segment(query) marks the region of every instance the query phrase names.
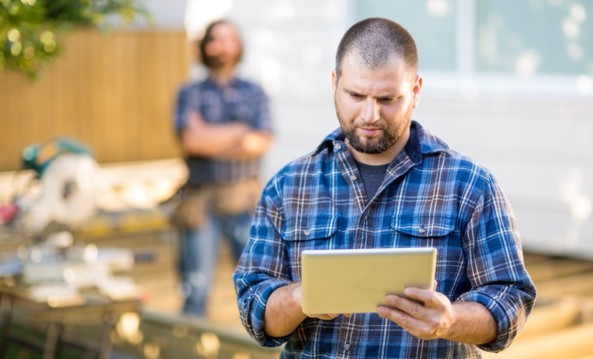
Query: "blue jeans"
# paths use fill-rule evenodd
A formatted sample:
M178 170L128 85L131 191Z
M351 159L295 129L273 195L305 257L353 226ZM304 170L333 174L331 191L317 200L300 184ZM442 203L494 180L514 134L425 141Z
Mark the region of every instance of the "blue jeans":
M224 216L208 213L202 227L197 230L182 231L181 235L179 259L179 266L182 296L184 300L183 313L199 317L206 317L206 306L208 297L217 265L219 249L222 238L229 239L231 251L235 261L239 258L248 240L252 217L251 211L235 215L228 215Z

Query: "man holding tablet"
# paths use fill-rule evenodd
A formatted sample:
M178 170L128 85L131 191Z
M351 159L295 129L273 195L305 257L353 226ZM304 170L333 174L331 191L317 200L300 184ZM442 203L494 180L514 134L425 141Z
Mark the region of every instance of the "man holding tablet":
M263 346L277 346L285 343L282 358L479 358L478 348L489 351L501 351L509 345L521 329L534 304L536 291L523 263L519 238L509 204L491 173L470 159L453 151L440 139L412 119L412 112L419 102L423 81L417 70L418 59L414 40L404 28L388 19L370 18L353 25L344 35L338 47L332 79L335 106L340 128L328 135L315 151L289 164L273 177L265 188L257 208L249 241L234 274L241 319L248 332ZM387 293L374 311L361 313L304 313L301 252L305 251L377 248L410 248L433 247L437 253L434 287L410 286L401 293Z

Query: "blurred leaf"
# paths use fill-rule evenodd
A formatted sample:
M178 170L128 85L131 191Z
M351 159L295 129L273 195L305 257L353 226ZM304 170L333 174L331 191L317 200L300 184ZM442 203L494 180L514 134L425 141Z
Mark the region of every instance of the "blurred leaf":
M0 0L0 69L5 68L17 71L32 79L38 78L41 70L61 52L63 39L68 30L75 26L91 26L101 28L114 26L114 20L119 19L124 23L130 23L141 17L151 23L152 19L147 10L143 7L142 0Z

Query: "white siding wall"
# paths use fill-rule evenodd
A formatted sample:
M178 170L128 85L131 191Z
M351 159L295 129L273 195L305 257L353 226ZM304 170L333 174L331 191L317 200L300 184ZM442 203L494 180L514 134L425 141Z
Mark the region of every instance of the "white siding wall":
M333 58L342 30L347 23L342 15L345 10L344 1L334 0L325 1L303 0L241 0L235 2L229 15L239 23L243 32L247 46L243 72L247 77L260 81L270 95L276 133L275 147L268 156L267 176L271 176L287 162L314 149L328 132L337 127L333 106L331 91L331 70L333 66Z
M427 78L424 97L415 117L447 141L453 148L474 158L490 169L498 179L513 205L523 239L524 247L531 250L593 258L593 221L591 217L591 201L593 194L593 100L589 97L577 96L571 97L561 94L551 97L547 95L522 95L486 94L470 99L460 96L430 93L430 78Z
M516 213L525 249L593 258L593 221L590 216L593 194L593 96L579 95L577 91L557 89L555 80L543 81L542 88L523 91L507 91L504 86L491 91L459 91L425 73L424 94L415 118L444 139L455 149L481 162L493 172L511 200ZM268 158L265 176L270 176L289 160L313 150L324 136L338 126L333 107L330 78L334 53L341 35L352 22L351 2L347 0L239 0L232 3L229 15L241 26L247 45L247 54L242 70L245 75L262 83L270 95L277 133L275 146ZM463 83L462 79L452 78L451 83Z
M143 0L143 4L145 7L155 20L155 25L162 28L183 28L184 24L186 4L187 0L169 0L165 1L161 0Z

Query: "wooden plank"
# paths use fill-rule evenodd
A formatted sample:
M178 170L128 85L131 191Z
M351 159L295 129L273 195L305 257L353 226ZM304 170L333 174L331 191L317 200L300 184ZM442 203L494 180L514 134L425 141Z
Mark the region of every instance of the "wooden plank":
M593 323L588 323L553 332L553 333L538 336L515 343L506 350L500 353L495 354L491 353L484 353L482 358L498 358L503 359L507 358L512 359L518 358L525 359L556 359L560 358L567 359L576 358L593 353L593 340L591 340L593 331Z
M526 264L529 274L536 283L552 279L565 277L582 273L593 272L593 261L588 261L566 258L548 258L548 260L535 263L530 263Z
M550 256L548 255L536 253L529 252L525 252L527 253L524 253L524 261L527 266L529 266L542 262L546 262L550 260Z
M593 272L574 275L568 277L555 279L551 280L547 280L537 285L538 292L541 297L553 297L573 295L589 295L593 294Z
M20 166L20 153L25 146L45 141L56 135L73 137L85 143L94 150L100 163L178 157L178 152L171 125L172 110L177 87L187 78L188 70L186 38L184 29L133 30L113 31L107 34L92 30L78 29L66 37L65 52L45 70L34 84L18 74L6 70L0 72L0 106L3 110L2 122L3 130L0 135L4 156L0 157L0 170L17 170Z
M520 341L540 335L552 333L559 330L575 325L579 319L581 312L581 302L576 298L568 297L570 298L561 298L551 301L538 301L533 311L527 321L522 331L515 340Z
M175 293L175 294L155 296L148 296L146 302L143 302L143 308L147 310L156 310L165 312L170 313L181 313L182 303L181 296Z

